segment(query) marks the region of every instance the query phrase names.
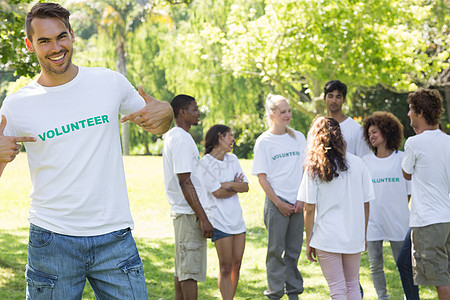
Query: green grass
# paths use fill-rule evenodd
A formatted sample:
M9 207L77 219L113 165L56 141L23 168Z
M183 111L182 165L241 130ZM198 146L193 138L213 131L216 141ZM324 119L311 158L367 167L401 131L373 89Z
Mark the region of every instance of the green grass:
M173 276L173 230L170 209L164 194L162 162L161 157L149 157L135 156L124 158L131 208L135 223L134 233L143 262L150 299L174 299ZM6 169L0 180L0 299L24 299L26 287L24 277L27 253L29 195L31 187L25 153L21 153ZM247 226L247 241L236 299L265 299L262 294L266 287L265 258L267 237L263 221L263 209L264 195L255 177L250 175L252 160L242 160L241 164L250 181L250 191L246 194L241 195L241 201ZM300 299L329 299L329 291L318 264L308 262L302 252L299 264L304 280L305 291ZM217 286L218 262L214 246L209 241L207 281L199 284L199 299L221 299ZM384 250L386 255L385 269L388 283L388 290L392 299L403 299L401 284L388 244L385 244ZM376 299L376 294L371 281L367 253L363 253L360 279L365 292L365 299ZM421 299L437 299L436 290L431 287L421 287ZM94 299L93 293L87 283L82 299Z

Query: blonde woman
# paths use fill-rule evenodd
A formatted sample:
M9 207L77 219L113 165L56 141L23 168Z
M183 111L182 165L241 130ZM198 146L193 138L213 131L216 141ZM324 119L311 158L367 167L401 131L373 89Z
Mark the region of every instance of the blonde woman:
M335 119L320 116L315 119L308 133L308 140L307 157L305 161L305 171L300 188L298 198L306 203L305 208L306 255L309 260L315 262L317 257L330 289L331 299L336 300L352 300L361 299L361 295L358 280L361 254L366 248L367 241L366 236L369 213L369 201L374 200L374 192L369 171L361 159L353 154L346 152L346 145L342 136L339 124Z
M303 279L297 267L303 240L303 218L302 214L303 204L296 200L298 190L302 177L303 162L306 145L306 140L303 134L288 127L292 116L291 110L287 99L282 96L269 94L266 100L266 115L270 128L258 137L255 146L252 174L257 176L260 184L266 195L265 199L264 220L268 234L268 246L266 260L266 265L268 288L264 293L269 299L281 299L286 292L290 300L296 300L303 291Z

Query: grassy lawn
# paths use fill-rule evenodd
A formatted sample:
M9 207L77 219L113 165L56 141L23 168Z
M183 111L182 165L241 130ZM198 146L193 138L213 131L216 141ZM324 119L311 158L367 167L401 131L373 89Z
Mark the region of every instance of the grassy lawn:
M162 164L161 157L135 157L124 157L130 202L135 224L134 233L143 262L150 299L174 299L173 276L173 230L169 207L164 192ZM24 299L26 287L24 277L27 253L29 195L31 187L25 153L21 153L6 169L0 180L0 299ZM255 177L250 175L252 160L242 160L241 164L250 181L250 191L240 197L247 226L247 242L236 299L266 299L262 294L266 287L265 266L265 258L267 237L263 221L263 193ZM300 299L329 299L329 291L318 264L308 262L302 252L299 264L304 280L305 291ZM217 286L218 262L214 246L210 241L208 248L208 269L206 282L199 284L199 299L221 299ZM388 244L385 244L385 266L389 292L392 299L403 299L401 284ZM360 279L365 292L365 299L376 299L376 294L371 281L367 253L363 253ZM421 299L437 299L436 289L429 287L421 287ZM87 283L82 299L94 299L93 293Z

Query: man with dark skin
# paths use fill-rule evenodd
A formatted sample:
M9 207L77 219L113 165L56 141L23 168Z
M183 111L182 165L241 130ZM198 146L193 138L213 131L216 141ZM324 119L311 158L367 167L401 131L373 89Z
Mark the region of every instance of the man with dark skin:
M207 201L206 189L203 184L199 153L196 145L189 131L192 126L199 125L200 112L194 98L186 95L177 95L171 102L175 118L175 126L165 135L163 151L163 159L166 193L171 209L175 233L175 300L197 299L198 295L197 282L206 280L206 238L212 237L214 230L206 215Z

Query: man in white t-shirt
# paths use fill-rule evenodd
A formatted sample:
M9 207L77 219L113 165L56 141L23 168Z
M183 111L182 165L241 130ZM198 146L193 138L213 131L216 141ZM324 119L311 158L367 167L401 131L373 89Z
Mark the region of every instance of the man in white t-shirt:
M208 199L204 185L203 175L198 148L189 132L190 127L199 123L200 113L195 99L190 96L181 94L174 97L171 103L175 118L175 126L164 136L163 156L164 180L167 199L171 207L171 212L173 220L175 237L175 272L174 276L175 290L175 299L198 299L198 290L197 281L206 281L206 266L207 248L206 239L213 236L214 230L205 212L208 208Z
M121 122L128 120L155 134L162 134L169 129L174 115L168 103L159 101L144 93L140 87L139 94L125 77L118 73L104 68L87 68L74 65L72 61L74 34L69 22L70 12L57 3L37 3L26 16L26 48L37 56L41 69L38 78L17 92L8 96L1 107L2 123L1 130L11 140L20 141L12 136L27 136L35 138L33 143L25 143L32 184L28 254L28 262L25 273L27 284L26 299L81 299L87 277L98 299L148 299L142 263L131 230L134 226L130 210L122 158L119 129L119 114L126 115Z
M444 111L442 98L437 90L421 89L408 95L409 113L410 123L417 135L407 139L402 164L403 173L405 178L412 181L410 222L412 246L412 258L414 283L418 285L435 285L440 300L450 299L450 165L450 137L439 129L440 117Z
M364 140L362 127L353 119L345 115L342 111L342 104L346 101L347 87L346 85L338 80L333 80L326 83L324 87L324 98L327 108L327 116L333 118L339 122L342 134L347 145L346 151L358 156L361 157L371 152L369 147Z

